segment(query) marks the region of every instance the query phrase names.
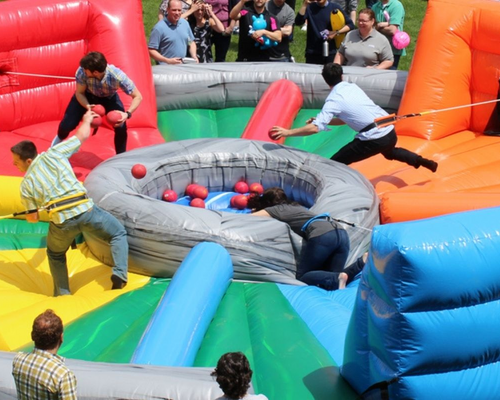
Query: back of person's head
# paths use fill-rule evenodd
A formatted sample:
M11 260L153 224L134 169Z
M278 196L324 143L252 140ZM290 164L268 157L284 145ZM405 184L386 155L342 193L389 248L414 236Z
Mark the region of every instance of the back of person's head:
M36 145L32 142L28 140L24 140L11 147L11 152L19 156L19 158L23 161L25 161L29 159L35 159L37 155L37 150Z
M331 88L342 81L343 70L341 65L333 63L328 63L326 64L325 64L322 71L322 75L325 81Z
M32 327L31 337L35 344L35 347L42 350L50 350L56 348L60 343L61 337L63 333L63 326L62 321L52 310L48 309L43 313L36 317L33 323L33 329Z
M290 201L287 196L283 189L276 187L271 187L273 188L266 189L261 196L250 196L248 202L248 208L257 211L270 207L277 205L284 204L290 204Z
M105 57L102 53L98 52L90 52L80 60L80 66L84 69L86 69L92 72L105 72L107 65L107 61Z
M252 378L252 371L248 360L244 354L240 352L230 352L221 356L214 371L210 375L215 376L216 380L224 394L232 399L240 399L246 395Z

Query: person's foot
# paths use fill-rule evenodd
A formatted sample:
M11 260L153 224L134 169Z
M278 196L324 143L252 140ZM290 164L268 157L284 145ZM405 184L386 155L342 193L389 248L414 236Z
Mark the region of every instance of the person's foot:
M127 282L115 275L112 275L111 278L112 284L112 288L110 289L114 290L121 289L125 287Z
M421 166L430 170L433 172L436 172L438 167L438 163L432 160L421 157L419 159L419 166Z
M342 272L340 274L339 272L338 279L339 283L338 290L345 289L347 283L348 277L348 276L346 273Z

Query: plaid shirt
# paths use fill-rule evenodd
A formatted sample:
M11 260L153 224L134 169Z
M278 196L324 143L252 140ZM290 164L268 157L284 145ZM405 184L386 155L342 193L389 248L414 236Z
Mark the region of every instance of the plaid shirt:
M77 396L76 392L77 383L75 375L64 364L64 359L57 355L52 354L46 351L35 348L31 353L18 353L13 360L13 374L15 381L19 400L51 400L55 399L64 400L76 400Z
M76 80L77 84L84 85L86 86L89 92L98 97L111 97L121 88L126 94L130 95L135 89L135 85L132 80L129 79L125 73L113 65L108 64L103 77L101 81L94 77L87 77L83 68L79 67L76 73Z
M77 137L75 135L66 141L60 143L37 156L30 165L20 186L21 196L23 204L28 210L37 209L46 205L51 201L57 200L80 193L86 193L86 189L81 182L77 180L68 159L73 154L79 149L81 143ZM88 210L94 205L90 198L87 202L61 211L52 213L51 221L57 224L61 224L66 220L82 214Z

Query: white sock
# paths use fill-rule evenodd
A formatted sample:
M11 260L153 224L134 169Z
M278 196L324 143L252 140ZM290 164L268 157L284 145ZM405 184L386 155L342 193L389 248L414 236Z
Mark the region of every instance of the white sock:
M59 135L56 135L52 142L50 147L52 147L56 145L62 141L58 136Z

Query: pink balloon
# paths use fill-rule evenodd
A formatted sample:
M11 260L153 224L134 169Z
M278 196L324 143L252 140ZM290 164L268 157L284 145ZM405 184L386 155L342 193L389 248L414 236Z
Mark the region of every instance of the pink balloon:
M410 37L406 32L402 31L397 31L394 35L392 39L393 46L397 49L399 50L403 49L409 45L410 41Z

